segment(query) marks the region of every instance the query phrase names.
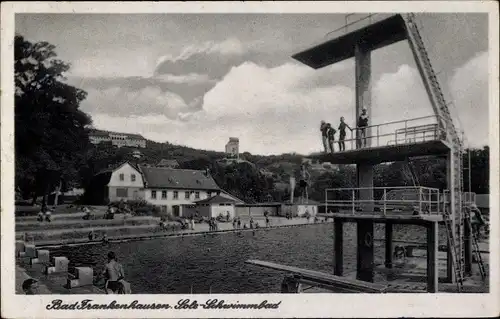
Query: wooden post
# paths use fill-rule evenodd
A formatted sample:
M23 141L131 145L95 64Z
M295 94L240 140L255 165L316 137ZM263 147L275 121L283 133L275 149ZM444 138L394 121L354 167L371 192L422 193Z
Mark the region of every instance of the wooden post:
M392 255L393 249L393 240L392 236L393 232L393 226L392 222L386 222L385 227L385 267L388 268L392 268L393 258L393 253Z
M372 220L359 220L357 223L357 279L362 281L373 282L374 276L374 247L373 242L374 224Z
M427 291L433 293L438 292L438 279L439 275L438 258L438 222L431 222L427 227Z
M343 275L343 221L338 218L334 218L334 275L341 276Z

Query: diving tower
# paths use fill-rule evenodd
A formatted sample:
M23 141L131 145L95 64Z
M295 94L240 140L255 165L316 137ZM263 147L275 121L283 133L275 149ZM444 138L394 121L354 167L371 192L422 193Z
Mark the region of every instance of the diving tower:
M428 291L435 292L438 284L437 253L438 223L445 221L449 227L449 239L447 270L447 280L453 282L457 280L461 282L464 275L464 256L471 254L464 251L464 226L462 212L462 144L454 125L449 110L419 31L415 14L364 14L358 19L330 33L324 41L293 55L293 58L313 68L318 69L351 58L355 58L355 106L356 120L360 115L363 108L371 115L371 51L405 40L408 41L434 112L431 117L384 123L370 123L364 130L364 137L358 128L354 129L355 133L345 139L345 143L351 145L350 149L318 156L335 164L357 164L357 187L351 190L351 210L348 214L335 213L335 275L342 275L342 253L339 245L342 241L342 224L347 221L357 222L358 248L358 269L357 280L373 281L373 244L364 239L373 237L374 223L384 223L386 227L386 249L392 249L392 224L397 223L406 223L423 225L427 229ZM373 166L378 163L394 161L412 157L429 155L446 156L448 171L447 181L449 192L447 198L438 190L432 190L427 199L422 199L422 188L413 191L421 195L413 200L418 203L417 210L413 204L409 214L398 215L388 214L386 209L376 211L376 189L373 184ZM422 204L426 200L434 209L434 215L422 209ZM342 199L328 199L328 189L325 202L338 200L337 204L343 204ZM391 264L389 253L386 264ZM359 210L354 207L360 206Z
M362 136L360 128L353 128L354 132L345 138L346 150L310 156L336 164L356 164L358 186L350 189L329 189L325 191L327 209L331 208L334 221L334 276L343 277L343 223L352 222L357 223L357 264L356 281L374 282L374 223L385 223L386 268L392 268L393 228L394 224L411 224L425 227L427 234L427 280L427 292L437 292L439 275L438 254L439 223L445 223L448 242L445 282L457 283L457 291L461 291L466 269L471 269L472 261L470 227L466 226L464 208L469 204L464 201L462 181L463 174L462 161L463 147L424 44L415 14L404 14L361 14L356 21L348 23L347 18L344 26L331 32L321 41L291 56L296 60L314 69L319 69L350 58L355 58L355 115L357 120L364 108L371 115L371 52L400 41L408 41L434 113L432 116L385 123L369 123ZM447 160L447 190L441 190L417 186L392 189L374 187L373 168L375 164L403 160L415 156L445 156Z

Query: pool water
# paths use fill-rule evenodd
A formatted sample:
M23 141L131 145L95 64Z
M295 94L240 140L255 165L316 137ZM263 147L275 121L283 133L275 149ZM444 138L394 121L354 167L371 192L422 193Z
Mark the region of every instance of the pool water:
M284 273L244 264L247 259L256 259L331 273L333 272L333 224L318 224L301 227L275 229L263 231L220 234L210 234L181 238L168 238L145 241L135 241L75 247L64 247L51 251L52 256L65 255L72 262L95 262L100 266L106 262L106 256L109 251L115 251L118 261L124 265L126 280L130 282L134 293L149 294L206 293L278 293ZM344 224L344 271L349 272L355 270L356 259L355 224ZM396 225L394 229L394 239L425 241L424 227ZM375 255L376 260L380 260L384 254L383 242L376 242ZM375 227L375 238L383 238L384 234L383 224Z

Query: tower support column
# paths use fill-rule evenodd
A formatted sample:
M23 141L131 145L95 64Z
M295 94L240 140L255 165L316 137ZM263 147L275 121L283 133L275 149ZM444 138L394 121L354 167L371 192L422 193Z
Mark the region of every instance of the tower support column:
M334 275L341 276L343 275L343 221L337 218L334 218Z
M438 231L438 222L433 222L427 226L427 292L435 293L438 292L438 278L439 274L438 261L438 238L439 240Z
M356 122L353 126L357 126L357 121L363 108L366 108L368 115L371 116L371 50L364 48L362 43L355 44L355 76L356 112ZM372 129L366 129L365 133L367 137L372 136ZM366 142L366 146L369 147L372 145L372 138L367 138ZM356 139L358 144L361 132L356 130Z
M374 272L374 246L373 242L374 234L374 224L373 220L361 220L357 222L357 279L370 282L373 282ZM366 213L370 214L374 211L373 198L373 165L366 163L359 163L357 166L357 178L359 190L359 194L355 200L361 200L358 207L362 209L361 214Z
M392 237L393 231L393 223L391 222L386 222L385 227L385 267L388 268L392 268L393 264L393 253L392 255L393 249L393 235Z

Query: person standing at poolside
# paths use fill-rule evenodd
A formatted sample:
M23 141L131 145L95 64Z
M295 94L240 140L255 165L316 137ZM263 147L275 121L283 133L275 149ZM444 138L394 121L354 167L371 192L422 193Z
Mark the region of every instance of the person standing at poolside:
M339 132L339 151L345 151L345 145L346 129L347 127L352 133L352 130L347 123L345 123L344 117L341 117L340 120L340 124L338 128Z
M124 273L123 266L119 263L117 261L115 253L111 251L108 254L108 261L104 268L104 269L101 275L106 278L106 283L104 289L107 295L110 291L113 293L119 293L123 288L123 283L120 281L124 280Z

